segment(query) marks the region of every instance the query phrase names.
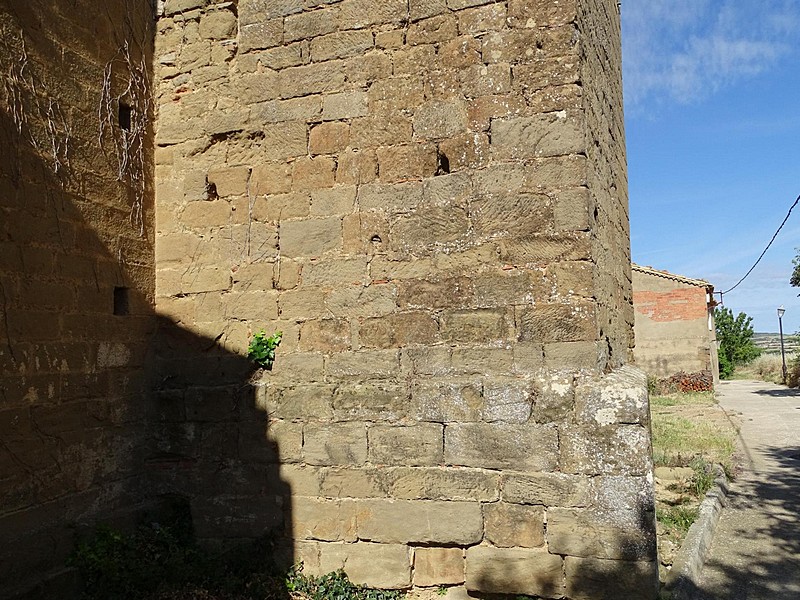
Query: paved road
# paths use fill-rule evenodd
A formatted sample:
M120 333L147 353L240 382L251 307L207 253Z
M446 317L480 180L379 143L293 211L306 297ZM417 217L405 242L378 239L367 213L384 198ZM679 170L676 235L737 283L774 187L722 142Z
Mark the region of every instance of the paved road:
M741 424L740 440L746 459L745 469L732 484L728 504L721 516L706 564L701 574L694 597L698 600L757 600L800 599L800 391L762 382L746 381L721 382L719 389L719 402L729 415L735 415Z

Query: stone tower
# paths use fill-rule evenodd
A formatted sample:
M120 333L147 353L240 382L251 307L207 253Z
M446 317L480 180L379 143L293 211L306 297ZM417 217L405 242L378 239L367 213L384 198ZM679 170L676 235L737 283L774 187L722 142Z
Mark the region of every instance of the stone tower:
M452 588L451 593L505 593L557 598L654 598L657 578L647 394L643 376L629 365L633 321L621 80L619 12L613 0L166 0L149 21L131 22L121 5L96 18L86 39L61 41L85 63L83 97L50 87L64 108L87 97L86 114L104 97L116 118L115 139L143 144L134 171L120 172L120 163L72 162L77 187L54 176L46 184L77 207L75 247L95 247L90 259L98 286L75 274L69 279L70 299L99 294L91 310L74 309L61 335L41 340L37 328L15 329L20 313L12 313L3 376L36 373L36 349L46 347L53 366L31 397L22 380L0 413L7 422L45 407L53 424L67 414L81 424L101 413L98 438L90 448L74 426L69 437L92 458L110 451L119 461L86 460L81 472L84 488L58 492L61 504L75 520L133 511L163 496L185 498L200 538L221 541L266 536L284 562L303 562L308 573L343 569L357 582L385 588ZM69 372L70 381L102 382L82 405L65 402L63 385L51 397L41 393L71 349L60 345L67 331L89 357ZM244 358L253 331L284 332L273 370L254 373ZM1 264L14 289L5 305L36 311L37 299L26 292L27 265ZM47 511L41 485L12 511L0 514L0 529ZM62 281L51 273L75 268L54 246L40 291ZM65 109L71 131L85 130L87 158L99 123ZM21 179L5 175L19 214L36 175ZM14 539L33 540L60 530L51 514L49 528L16 526ZM38 0L44 22L69 23L48 0ZM59 70L44 48L38 65L57 82ZM117 227L111 208L135 216L130 228ZM14 434L32 443L40 437L32 423ZM14 121L2 134L25 148ZM110 56L123 56L117 73L104 74ZM9 11L14 28L36 19ZM134 68L151 52L153 71ZM45 234L22 218L32 240ZM6 233L4 241L20 249L27 243ZM106 323L110 325L81 332L81 323ZM106 512L88 490L111 502Z

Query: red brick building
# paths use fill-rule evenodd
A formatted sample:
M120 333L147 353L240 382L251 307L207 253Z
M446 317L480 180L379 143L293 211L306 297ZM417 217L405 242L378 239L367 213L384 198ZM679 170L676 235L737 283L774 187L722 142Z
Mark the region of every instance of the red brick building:
M634 264L632 269L633 279L633 295L635 314L635 344L634 353L636 364L650 375L658 377L668 377L678 372L694 373L705 372L711 373L717 382L719 374L715 330L713 315L714 299L714 286L707 281L689 278Z

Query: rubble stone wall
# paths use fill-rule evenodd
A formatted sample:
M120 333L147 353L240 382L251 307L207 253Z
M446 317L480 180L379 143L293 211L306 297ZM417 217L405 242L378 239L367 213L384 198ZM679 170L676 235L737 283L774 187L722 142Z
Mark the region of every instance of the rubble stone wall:
M282 543L288 558L319 574L343 567L355 581L391 588L452 586L461 590L575 598L653 598L656 574L648 409L643 375L626 365L633 342L618 9L610 0L386 0L243 0L213 4L203 0L166 0L156 35L156 300L158 312L231 356L243 355L253 331L284 332L274 369L250 381L213 383L224 362L202 358L183 381L159 377L165 424L162 450L174 459L161 486L190 493L197 532L208 539L265 535Z
M147 3L111 2L32 0L0 3L0 541L0 598L24 589L63 565L73 546L77 524L102 515L126 512L143 501L140 453L145 417L143 409L149 386L144 375L147 347L153 328L154 269L152 183L152 136L147 133L148 114L142 88L130 82L150 78L154 18ZM40 589L38 597L54 597L68 592L63 588L52 596Z

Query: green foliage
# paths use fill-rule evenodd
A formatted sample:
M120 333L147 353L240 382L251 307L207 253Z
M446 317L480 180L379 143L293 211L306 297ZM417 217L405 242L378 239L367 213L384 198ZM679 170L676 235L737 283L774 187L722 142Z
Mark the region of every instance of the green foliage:
M792 262L794 268L790 278L790 285L796 287L800 287L800 248L796 248L797 253L795 257Z
M760 355L761 351L754 343L752 339L753 335L752 318L741 312L735 317L730 309L723 307L717 307L714 313L716 328L716 335L719 346L718 352L720 368L720 376L724 379L730 377L737 365L745 365Z
M377 590L353 584L341 570L318 577L307 576L302 573L302 565L292 569L286 579L286 589L293 596L299 595L310 600L398 600L404 594L397 590Z
M656 510L656 518L670 534L683 540L691 526L697 518L699 511L697 508L684 505L678 505Z
M196 545L190 529L179 522L168 527L155 524L139 527L133 534L125 534L107 527L99 527L92 538L80 543L68 562L77 569L83 582L85 600L258 600L285 600L290 597L296 600L399 600L404 594L396 590L376 590L352 584L342 570L319 577L306 576L302 572L302 565L291 569L287 574L270 574L266 566L270 563L265 540L215 554Z
M692 493L698 497L704 497L707 492L711 489L714 484L715 478L714 468L705 460L701 457L697 457L690 463L690 467L694 470L695 474L692 481L691 488Z
M263 329L254 334L250 342L248 349L248 357L261 367L268 370L271 370L274 362L276 350L281 341L282 335L280 331L268 336Z

